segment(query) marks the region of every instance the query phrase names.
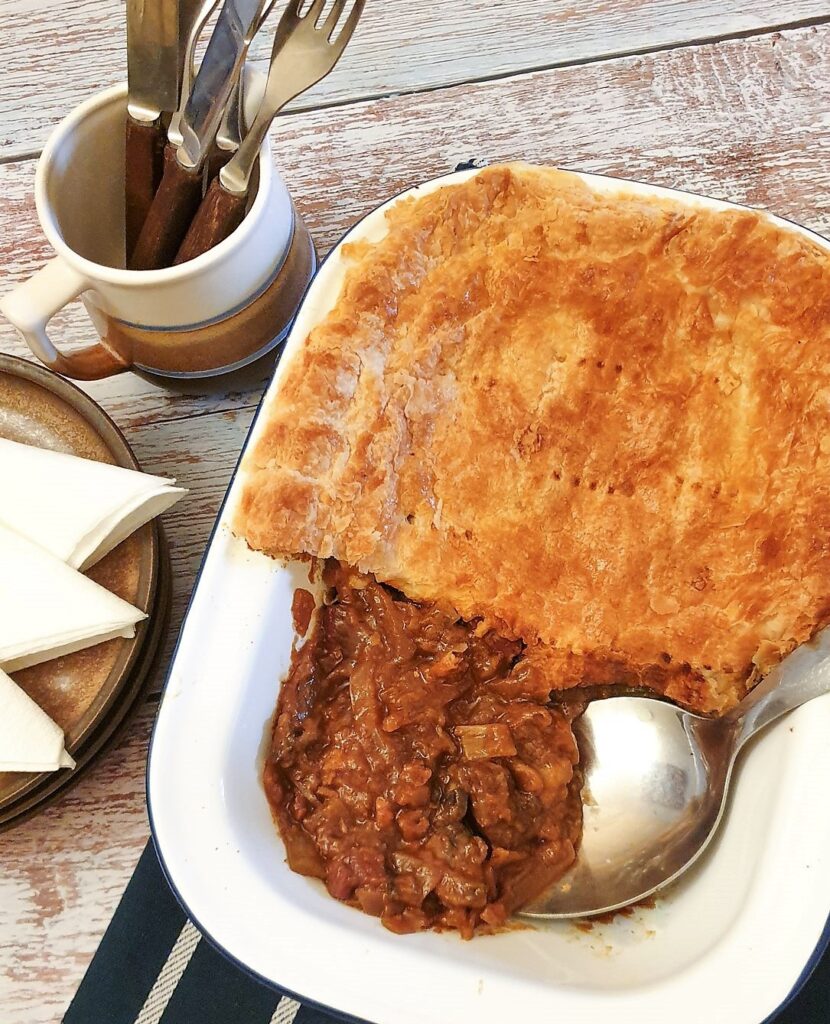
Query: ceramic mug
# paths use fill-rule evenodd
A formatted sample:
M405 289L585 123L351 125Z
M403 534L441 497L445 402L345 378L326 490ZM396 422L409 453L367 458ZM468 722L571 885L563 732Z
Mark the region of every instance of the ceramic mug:
M205 377L236 369L259 358L282 341L317 265L313 244L272 162L267 138L259 155L258 183L244 220L230 236L209 251L184 264L160 270L134 271L125 268L124 165L125 84L101 92L75 109L53 132L39 160L35 182L36 209L44 232L57 256L0 301L0 310L21 333L34 354L50 368L76 379L99 379L129 368L170 377ZM81 298L101 339L80 350L60 352L47 331L50 318L76 297Z

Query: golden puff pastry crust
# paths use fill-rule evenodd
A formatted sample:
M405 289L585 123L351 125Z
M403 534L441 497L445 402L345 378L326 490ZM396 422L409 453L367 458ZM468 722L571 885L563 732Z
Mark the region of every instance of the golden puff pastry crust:
M245 484L233 527L253 547L277 556L333 556L394 585L411 598L429 600L524 639L557 688L602 681L647 685L699 710L723 710L738 700L759 676L830 619L830 253L823 247L751 210L715 210L672 200L594 191L575 175L546 168L507 164L390 207L384 239L344 247L348 269L338 302L293 357L265 411L265 427L245 461Z

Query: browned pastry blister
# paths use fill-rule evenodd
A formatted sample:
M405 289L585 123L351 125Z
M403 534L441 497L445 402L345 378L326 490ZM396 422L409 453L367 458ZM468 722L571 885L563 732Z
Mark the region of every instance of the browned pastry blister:
M752 210L717 209L621 191L595 192L574 174L511 164L490 168L463 182L400 201L387 214L388 234L377 243L345 246L348 273L335 306L292 357L264 414L265 426L245 462L245 486L233 526L253 547L277 556L333 556L392 584L412 599L429 601L529 644L525 657L543 663L553 687L612 682L646 685L701 711L721 711L736 702L756 679L830 619L830 257L824 247Z

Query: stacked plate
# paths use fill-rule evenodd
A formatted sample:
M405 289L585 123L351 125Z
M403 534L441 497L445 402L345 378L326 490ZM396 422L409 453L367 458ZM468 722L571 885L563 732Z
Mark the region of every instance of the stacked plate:
M140 528L87 572L92 579L149 615L137 628L134 639L117 639L14 673L15 680L64 731L66 748L76 762L76 769L44 773L0 773L0 831L20 822L74 782L115 737L142 700L167 619L170 585L166 546L159 522L152 522ZM104 412L78 388L44 368L11 356L0 355L0 437L53 449L131 469L140 469L125 439Z

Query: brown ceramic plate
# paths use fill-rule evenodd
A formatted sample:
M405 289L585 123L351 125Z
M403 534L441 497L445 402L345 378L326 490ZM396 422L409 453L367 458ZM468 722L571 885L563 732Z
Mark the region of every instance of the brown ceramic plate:
M128 602L147 612L149 618L140 623L133 639L118 638L13 674L16 682L64 729L68 751L76 758L103 723L140 666L145 645L158 644L152 628L159 580L161 537L157 523L142 527L88 571L87 575ZM0 354L0 436L133 469L140 468L123 436L106 414L77 387L45 368L15 357ZM63 770L55 773L0 773L0 814L23 797L75 773Z
M99 725L74 754L77 767L72 771L60 771L38 775L40 782L15 801L0 808L0 833L21 823L40 811L80 780L86 769L119 740L134 715L144 704L162 648L161 643L168 621L171 590L169 560L166 547L162 542L161 562L156 602L150 622L150 629L136 664L128 680Z

